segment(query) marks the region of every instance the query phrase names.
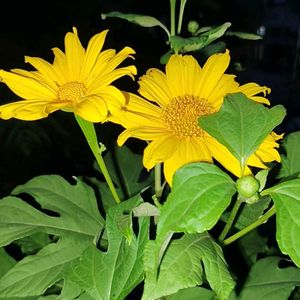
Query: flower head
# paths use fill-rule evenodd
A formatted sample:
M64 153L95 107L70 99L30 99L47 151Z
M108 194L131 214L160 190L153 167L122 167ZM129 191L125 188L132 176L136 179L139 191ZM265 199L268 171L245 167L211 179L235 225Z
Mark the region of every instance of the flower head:
M73 32L68 32L65 37L65 53L56 47L52 49L55 57L52 65L39 57L25 57L25 62L30 63L37 71L30 71L14 69L9 72L0 69L0 78L13 92L24 100L11 103L0 106L0 118L5 119L15 118L25 120L35 120L47 117L51 113L58 110L70 111L90 122L101 122L106 121L109 113L123 106L125 102L124 96L120 90L110 84L120 77L127 75L131 76L136 75L136 69L133 65L117 68L124 60L134 54L134 50L129 47L125 47L118 53L112 49L102 51L102 49L108 30L102 31L91 38L86 49L84 49L78 37L76 28L73 28Z
M127 104L124 109L114 116L111 120L122 125L126 130L122 132L118 139L118 143L121 147L130 136L150 142L144 150L143 164L147 169L151 169L158 163L164 163L164 172L166 180L171 184L173 174L179 168L187 163L200 161L211 162L215 159L236 176L241 176L239 162L229 151L229 150L206 132L198 124L198 117L211 114L219 110L226 94L231 93L241 92L254 101L270 104L265 95L270 92L269 88L260 86L255 83L240 85L234 80L235 76L226 74L225 73L230 61L229 51L224 53L212 55L202 68L191 55L172 55L167 64L165 73L157 69L150 69L139 81L139 92L144 98L131 93L125 93L127 100ZM247 165L263 168L267 168L264 162L269 162L275 160L280 161L280 156L275 148L279 146L276 141L281 137L272 132L266 139L259 148L247 161ZM245 173L252 173L247 166Z

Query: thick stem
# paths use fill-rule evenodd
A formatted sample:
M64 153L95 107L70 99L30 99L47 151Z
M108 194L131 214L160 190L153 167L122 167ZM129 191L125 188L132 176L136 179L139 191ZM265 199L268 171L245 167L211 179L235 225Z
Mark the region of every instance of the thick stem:
M87 121L76 115L75 116L75 117L81 129L94 156L105 179L107 183L112 195L114 199L117 204L121 202L111 178L107 168L103 159L102 154L103 150L99 145L97 137L93 123Z
M240 231L235 234L224 240L222 244L224 245L228 245L246 234L264 223L272 216L276 213L276 209L274 205L269 211L262 216L256 221L244 228Z
M180 35L182 27L182 23L183 19L184 11L187 0L181 0L179 14L178 21L177 34Z
M155 205L159 208L161 208L162 205L160 204L159 199L161 197L162 193L163 185L162 187L161 180L161 164L159 163L158 162L155 166L154 172L155 182L155 188L154 186L155 193L152 198L154 202Z
M243 200L242 200L238 197L230 214L226 224L224 228L219 237L219 241L223 241L230 230L232 226L238 211L240 207L243 202Z

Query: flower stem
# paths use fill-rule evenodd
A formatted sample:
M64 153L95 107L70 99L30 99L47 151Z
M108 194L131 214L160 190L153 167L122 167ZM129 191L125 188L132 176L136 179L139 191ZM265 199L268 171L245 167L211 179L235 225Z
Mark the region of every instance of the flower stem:
M233 235L223 241L223 245L228 245L246 234L264 223L272 216L276 213L276 209L275 206L273 206L262 216L257 220L251 224L244 228L240 231Z
M243 200L242 199L238 197L230 214L226 224L224 228L219 237L219 241L223 241L230 230L232 226L238 211L240 207L243 202Z
M171 29L171 36L174 36L175 34L175 30L176 26L175 22L176 6L176 0L170 0L170 15L171 25L170 23Z
M178 24L177 30L177 34L180 35L182 26L182 22L184 13L184 11L187 0L181 0L179 13Z
M155 184L154 189L155 193L152 197L153 200L155 205L159 208L161 208L162 205L160 204L159 199L161 197L162 193L163 185L162 187L161 180L161 165L162 164L158 163L155 165L154 174L154 178L155 182L153 183Z
M94 124L83 119L77 115L75 115L75 117L81 129L94 156L105 179L107 183L113 197L116 203L118 204L121 202L111 178L102 156L103 148L99 145L97 137L94 126Z

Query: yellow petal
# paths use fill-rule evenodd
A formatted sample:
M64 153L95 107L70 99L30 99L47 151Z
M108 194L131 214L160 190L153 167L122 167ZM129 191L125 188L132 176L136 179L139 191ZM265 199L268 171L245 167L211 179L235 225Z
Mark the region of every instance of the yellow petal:
M125 143L127 139L132 137L134 138L138 138L142 140L149 141L155 140L161 137L166 135L166 133L159 128L155 128L154 126L153 128L146 126L148 127L137 126L139 127L133 127L123 131L119 136L117 140L117 145L121 146Z
M166 75L161 71L157 69L152 68L147 71L146 75L142 76L139 81L139 87L140 85L139 92L140 94L147 99L156 103L162 107L168 104L173 97L167 82Z
M73 29L73 33L69 32L66 34L65 39L65 52L67 65L68 69L68 73L66 77L67 81L74 81L79 80L80 76L80 73L84 58L85 54L85 50L82 46L77 34L77 30L74 26Z
M228 66L230 61L230 55L227 49L225 53L215 54L209 57L207 61L203 67L201 74L198 79L198 83L196 91L196 95L197 95L201 98L208 99L216 87Z
M104 87L111 84L114 81L122 77L127 75L134 79L133 75L137 75L136 74L137 71L135 66L131 65L129 66L124 67L117 69L116 69L109 73L105 72L103 74L99 73L99 76L91 81L88 82L86 86L87 86L89 92L92 93L96 93Z
M249 83L239 86L235 92L240 92L244 93L247 97L257 102L262 103L269 105L271 105L270 104L269 100L265 98L265 96L271 92L271 89L265 86L259 86L258 84L254 83ZM257 95L261 93L262 93L264 97L261 96L259 96Z
M178 141L176 137L172 135L167 134L160 137L154 140L148 144L144 151L143 162L144 165L148 170L153 168L157 163L161 163L168 159L173 155L176 150Z
M164 173L166 181L171 185L173 176L178 169L186 164L194 162L212 162L212 157L207 146L204 141L200 138L195 138L185 137L177 141L176 150L172 156L164 162Z
M165 126L162 122L161 116L162 112L159 107L149 102L135 94L123 92L123 94L126 100L126 106L121 110L115 110L113 113L118 120L117 122L126 128L142 126L147 126L156 128L157 127L161 127L161 130L164 130Z
M46 61L42 59L37 57L33 57L25 56L25 61L26 63L30 63L35 69L39 71L39 72L43 77L45 81L50 86L55 88L58 84L59 85L63 84L64 80L64 79L60 72L56 72L56 71L51 64Z
M31 120L36 120L44 118L48 116L48 114L59 109L60 109L60 104L58 107L52 106L50 102L46 101L38 100L24 100L18 101L0 106L0 118L7 120L8 119L13 118L30 121ZM61 104L62 106L65 104Z
M235 76L234 75L230 75L224 74L220 79L218 83L215 87L213 91L207 99L209 103L211 103L216 110L219 110L224 100L224 96L229 93L233 93L238 87L238 83L234 81Z
M56 98L56 94L53 89L47 86L46 82L40 82L32 78L27 77L16 74L2 70L0 70L0 78L14 93L22 98L27 99L37 99L46 100L46 99L50 100Z
M172 98L185 95L187 94L192 95L197 95L198 87L198 83L200 76L201 72L201 68L196 60L192 56L188 55L184 56L180 55L172 55L169 60L166 66L166 74L169 87L172 94Z
M74 113L84 119L90 122L96 123L97 122L103 122L105 121L108 114L108 111L106 103L101 97L95 96L89 96L89 97L78 104L74 107Z
M205 141L208 148L210 152L214 159L215 159L226 169L236 176L239 177L241 176L241 166L238 160L233 156L229 150L215 139L214 138L207 135L206 137L205 135ZM244 171L244 175L251 174L250 168L246 167Z
M102 49L108 30L105 30L100 33L93 36L90 40L87 47L86 53L84 59L80 77L81 82L85 82L89 75L97 60L98 56Z

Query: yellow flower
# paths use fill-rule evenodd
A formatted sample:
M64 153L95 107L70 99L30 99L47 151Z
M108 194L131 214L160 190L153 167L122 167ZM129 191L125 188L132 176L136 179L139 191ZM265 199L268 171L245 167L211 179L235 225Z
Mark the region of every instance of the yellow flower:
M72 112L86 120L92 122L101 122L106 121L109 113L121 107L125 104L125 98L121 91L115 87L111 85L113 81L123 76L128 75L132 77L136 74L136 69L133 65L117 68L124 60L134 54L134 50L129 47L125 47L118 53L112 49L101 51L108 31L109 30L105 30L91 38L86 49L84 49L78 37L76 28L73 28L73 32L68 32L65 37L65 53L57 48L53 48L54 58L53 65L38 57L25 57L25 62L30 63L37 71L30 71L14 69L9 72L0 69L0 78L13 92L24 100L11 103L0 106L0 118L5 119L15 118L23 120L35 120L47 117L51 113L58 110Z
M122 146L129 137L139 138L150 142L144 150L143 162L146 169L151 169L158 163L164 163L164 174L167 182L171 184L173 174L179 168L187 163L203 161L212 163L214 158L228 170L237 176L241 176L239 162L224 146L198 126L198 120L200 116L211 114L219 110L223 102L224 96L228 93L242 92L249 98L258 102L269 104L268 100L263 96L270 92L269 88L260 86L255 83L249 83L241 86L234 80L235 76L224 74L230 62L229 51L225 53L212 55L202 68L191 55L172 55L167 64L165 73L157 69L150 69L139 81L139 92L144 98L131 93L125 93L127 100L127 105L119 113L112 117L112 121L120 124L127 129L121 133L118 139L118 144ZM266 139L259 148L247 161L247 165L263 168L267 168L263 162L280 161L280 156L275 148L279 146L276 140L282 137L272 133ZM251 172L247 166L244 175Z

